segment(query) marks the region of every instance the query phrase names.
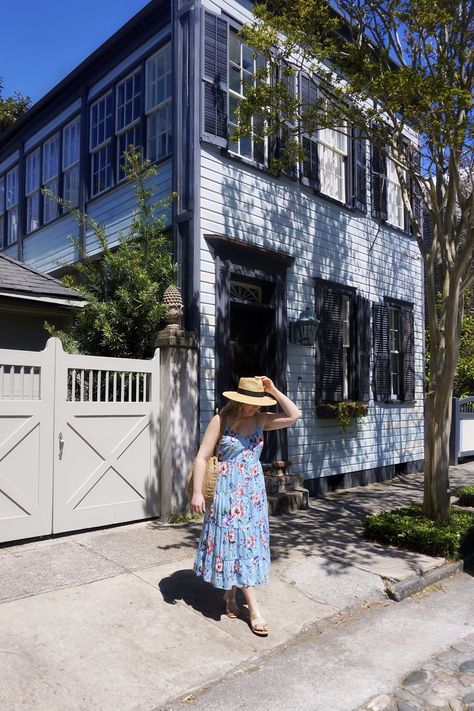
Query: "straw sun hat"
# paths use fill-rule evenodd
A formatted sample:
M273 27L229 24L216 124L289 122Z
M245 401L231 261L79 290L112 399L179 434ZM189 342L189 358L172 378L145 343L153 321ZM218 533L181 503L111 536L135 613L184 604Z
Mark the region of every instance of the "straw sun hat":
M251 405L268 406L276 404L276 400L266 394L263 385L262 380L254 377L242 377L239 381L238 387L236 391L226 391L222 394L227 398L231 400Z

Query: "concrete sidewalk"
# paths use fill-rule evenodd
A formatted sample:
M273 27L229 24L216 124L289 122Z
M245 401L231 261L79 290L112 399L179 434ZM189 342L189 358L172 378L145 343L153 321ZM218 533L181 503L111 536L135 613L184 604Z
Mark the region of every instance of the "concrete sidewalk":
M382 604L387 600L386 587L440 569L446 561L369 543L361 537L361 521L367 513L422 499L422 477L417 475L397 479L387 483L336 492L319 499L313 499L309 511L271 519L272 561L271 585L259 589L259 601L272 630L268 638L257 638L248 628L245 608L241 618L233 621L224 616L220 593L196 578L191 569L200 530L200 523L172 526L152 521L0 548L0 708L4 711L20 709L54 711L102 709L144 710L161 708L168 701L209 684L240 666L256 663L305 631L320 630L343 620L355 608ZM474 461L451 469L452 488L474 482Z

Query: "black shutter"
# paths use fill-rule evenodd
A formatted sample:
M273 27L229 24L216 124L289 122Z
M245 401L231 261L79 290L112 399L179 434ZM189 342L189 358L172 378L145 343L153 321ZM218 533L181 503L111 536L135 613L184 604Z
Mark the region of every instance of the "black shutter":
M410 201L414 218L419 225L421 224L422 210L422 197L420 187L417 181L409 174L409 179ZM421 167L421 154L419 150L416 146L410 145L410 163L416 173L420 175ZM410 231L413 232L413 230L410 225Z
M414 355L414 317L412 308L403 308L402 306L401 311L402 337L402 399L405 401L414 401L415 397L415 378Z
M362 132L359 128L352 127L351 175L352 183L352 206L361 211L366 212L367 208L367 179L366 156L366 142Z
M387 305L374 305L373 310L374 353L374 376L373 381L374 397L375 401L382 402L389 401L391 397L390 362L389 339L389 309Z
M361 402L368 403L370 399L370 359L371 343L370 320L370 301L364 297L358 296L356 300L356 370L356 399Z
M371 170L372 192L372 215L382 220L387 220L388 215L387 210L387 173L386 156L381 146L372 143L372 161Z
M316 309L321 322L318 333L316 383L317 381L317 403L331 403L341 401L343 396L342 369L342 292L321 285L317 288Z
M278 140L278 149L279 153L278 157L281 159L286 159L288 146L290 142L295 140L294 124L288 121L282 126ZM296 76L293 74L288 75L285 71L288 65L282 62L280 69L280 79L285 85L292 100L296 98ZM283 166L282 171L285 175L293 180L297 180L297 166L295 162Z
M301 182L319 192L321 187L320 180L320 169L318 143L315 134L302 136L302 147L303 157L301 169ZM300 95L302 106L303 116L306 109L316 104L318 96L316 84L310 78L303 74L300 74Z
M202 138L223 147L227 146L228 129L227 124L228 61L228 23L222 18L207 11L203 11L203 25L202 96Z

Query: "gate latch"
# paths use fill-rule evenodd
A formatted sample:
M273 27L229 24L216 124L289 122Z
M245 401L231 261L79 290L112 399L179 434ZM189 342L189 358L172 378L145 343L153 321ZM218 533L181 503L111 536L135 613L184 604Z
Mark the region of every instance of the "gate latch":
M64 441L63 436L61 431L59 434L58 440L59 438L59 451L58 456L60 461L62 459L64 446Z

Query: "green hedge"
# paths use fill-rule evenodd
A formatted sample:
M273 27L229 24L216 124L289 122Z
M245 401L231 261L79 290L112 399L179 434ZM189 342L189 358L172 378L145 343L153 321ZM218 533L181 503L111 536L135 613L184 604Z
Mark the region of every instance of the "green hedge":
M364 531L367 538L382 543L392 545L433 556L442 557L454 560L464 557L474 552L474 513L452 510L449 521L445 522L434 521L425 517L421 505L413 504L402 508L367 516L364 522Z
M474 507L474 485L463 487L463 488L457 491L458 500L458 504L462 506Z

